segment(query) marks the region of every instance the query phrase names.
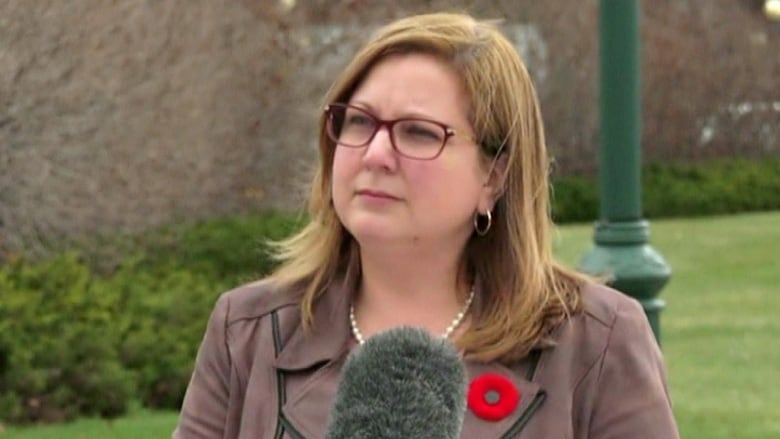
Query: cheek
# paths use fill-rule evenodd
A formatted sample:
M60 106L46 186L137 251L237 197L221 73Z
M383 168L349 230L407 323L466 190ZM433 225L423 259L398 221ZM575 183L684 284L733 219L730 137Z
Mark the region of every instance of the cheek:
M337 147L334 152L334 154L332 166L334 174L338 172L342 174L347 174L354 173L360 165L361 157L361 150L356 148L341 148Z
M413 170L409 169L408 173L410 184L421 198L425 198L426 204L435 206L444 213L454 210L461 211L470 211L476 208L482 184L481 176L474 167L462 162L447 163L421 162L422 166L417 167Z
M333 163L331 169L331 190L334 203L337 205L344 199L349 189L349 184L355 172L355 167L353 158L353 154L349 154L349 151L345 151L337 148L334 154Z
M452 163L445 163L441 172L443 174L442 179L455 190L460 190L464 196L468 195L470 196L477 192L482 185L484 180L484 173L479 165L478 158L470 153L453 158Z

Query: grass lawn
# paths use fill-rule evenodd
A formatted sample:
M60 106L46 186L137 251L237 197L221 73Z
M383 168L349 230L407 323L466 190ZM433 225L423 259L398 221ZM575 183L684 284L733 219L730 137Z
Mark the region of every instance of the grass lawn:
M142 410L138 410L127 416L111 421L106 421L98 419L81 419L68 424L36 427L30 427L19 429L9 428L4 432L0 432L0 438L5 439L143 439L170 438L173 429L177 421L177 413L171 412L157 412Z
M653 222L651 243L665 258L672 268L672 278L661 294L668 304L661 318L662 338L675 412L683 438L701 439L780 439L780 272L780 212L773 212L701 219L666 220ZM591 228L587 226L562 227L558 254L566 261L575 263L590 245Z
M667 259L673 270L672 279L661 295L667 302L667 308L662 315L663 346L667 362L672 396L683 439L768 439L780 438L780 299L780 212L710 218L654 221L652 225L652 245ZM0 439L167 438L176 422L176 413L138 411L114 422L83 420L64 426L10 429L0 435ZM590 224L561 227L556 251L563 260L574 264L589 247L592 231Z

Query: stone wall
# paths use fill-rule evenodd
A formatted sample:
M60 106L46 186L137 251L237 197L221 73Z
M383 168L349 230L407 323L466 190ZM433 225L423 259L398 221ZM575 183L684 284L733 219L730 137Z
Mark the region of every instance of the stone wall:
M456 7L486 18L504 18L506 32L526 59L539 88L556 173L593 173L597 146L597 0L376 1L346 0L127 0L112 2L101 0L7 0L0 3L0 248L38 250L70 237L75 239L117 232L132 232L170 222L265 208L295 209L301 206L300 187L305 184L314 152L314 125L330 80L344 66L362 39L383 22L411 13ZM697 160L722 156L780 155L780 24L767 21L757 0L644 0L643 5L643 148L647 160Z

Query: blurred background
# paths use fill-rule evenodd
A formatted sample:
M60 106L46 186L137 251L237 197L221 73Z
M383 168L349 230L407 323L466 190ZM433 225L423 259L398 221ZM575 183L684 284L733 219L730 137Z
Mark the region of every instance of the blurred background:
M211 305L221 290L264 274L274 265L264 254L264 239L285 236L300 223L306 185L315 156L316 124L327 88L361 43L376 27L401 16L435 10L464 10L482 18L497 18L527 63L540 95L553 162L556 222L563 224L558 253L573 264L586 250L591 221L597 219L598 83L598 0L530 0L437 1L285 0L7 0L0 2L0 437L118 437L116 428L128 428L128 437L166 437L172 426ZM734 290L753 291L754 306L743 314L745 325L766 336L780 334L779 325L756 315L780 310L773 295L779 276L780 203L780 23L763 0L645 0L641 12L643 203L646 216L659 222L656 245L669 260L681 295L666 294L670 304L664 340L680 425L687 437L780 437L780 397L775 393L744 400L732 393L696 399L720 382L715 374L690 393L684 388L723 352L735 352L735 367L758 368L728 388L760 393L768 380L780 381L775 369L757 366L779 358L743 352L746 333L739 328L727 339L716 330L705 334L712 352L686 358L702 339L684 337L702 303L719 303L705 324L741 321L733 309ZM716 297L707 273L738 276L750 268L758 271ZM76 420L77 432L8 426ZM698 247L710 255L729 255L710 264L702 253L685 253ZM740 420L751 413L754 432L745 433ZM100 416L125 420L114 424L88 419ZM730 398L734 405L721 412L718 403ZM684 301L698 285L702 293Z
M294 209L301 207L301 184L306 182L315 147L315 125L327 87L361 42L377 26L393 18L420 11L461 8L483 17L503 19L506 31L526 60L540 93L556 176L595 175L597 143L597 1L359 1L183 0L106 2L94 0L50 1L5 0L0 6L0 246L6 250L39 249L62 239L125 231L138 231L183 219L204 218L265 208ZM642 2L643 155L647 163L695 163L722 158L761 159L780 155L780 29L762 13L763 0L655 0Z

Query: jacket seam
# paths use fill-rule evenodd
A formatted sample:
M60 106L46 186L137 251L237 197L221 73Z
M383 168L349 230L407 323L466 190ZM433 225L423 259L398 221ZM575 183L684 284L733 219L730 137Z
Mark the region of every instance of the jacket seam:
M227 298L226 303L224 326L223 331L224 334L223 341L229 368L232 368L233 362L230 350L229 336L230 332L229 327L230 326L229 319L230 312L231 306L231 302L229 298Z
M234 320L230 321L226 321L226 329L232 325L247 321L260 320L267 317L273 313L285 308L298 306L298 302L292 302L290 303L285 303L270 309L262 313L255 315L251 316L239 317Z
M596 384L598 384L601 380L606 360L607 353L609 350L613 341L613 337L615 333L615 326L616 326L619 314L619 305L615 309L615 314L611 323L609 326L609 334L606 341L605 346L600 356L599 368L597 377L596 378Z
M597 322L608 330L607 339L603 349L600 353L587 368L583 374L577 379L576 383L573 387L573 391L576 391L577 389L593 371L598 366L597 384L600 381L603 368L604 359L612 341L612 337L614 333L614 329L617 322L620 309L620 305L618 302L611 310L610 321L605 321L589 310L585 309L584 316Z
M223 418L223 435L229 427L228 427L227 422L229 418L229 408L231 404L231 399L230 397L232 384L233 366L233 361L230 348L229 335L229 326L228 324L231 307L231 302L229 298L225 298L224 313L224 319L222 323L222 340L221 340L225 354L225 359L227 363L228 377L223 379L223 385L225 386L227 393L226 397L227 401Z
M281 438L283 435L285 430L282 415L282 408L286 399L286 392L284 376L281 371L277 371L276 374L277 421L274 438ZM281 337L279 329L278 316L278 312L274 311L270 313L271 317L272 334L273 340L275 358L277 358L282 347Z
M614 315L612 316L613 318L613 322L606 322L600 317L590 310L586 308L583 312L583 314L585 317L595 321L605 327L610 328L614 325Z
M594 386L598 387L601 381L606 362L607 355L613 341L613 337L615 334L615 329L619 315L619 311L620 305L618 304L615 309L615 313L611 323L609 326L609 333L604 348L599 357L584 376L578 385L583 382L588 375L598 366L597 373L595 379ZM592 410L588 419L587 426L588 435L590 433L591 419L593 414Z

